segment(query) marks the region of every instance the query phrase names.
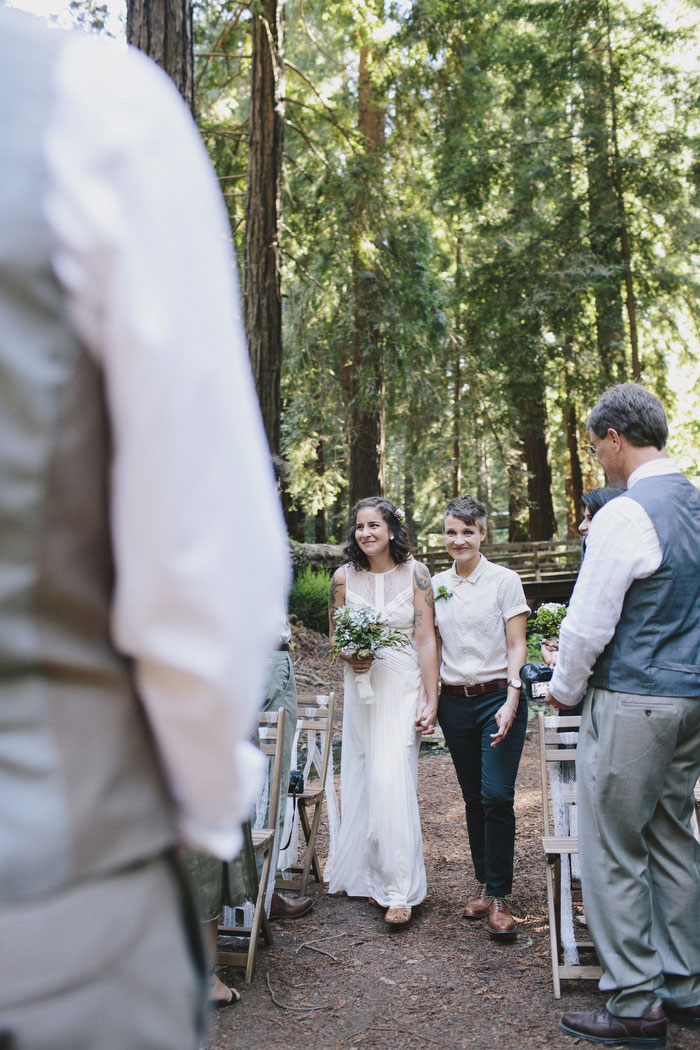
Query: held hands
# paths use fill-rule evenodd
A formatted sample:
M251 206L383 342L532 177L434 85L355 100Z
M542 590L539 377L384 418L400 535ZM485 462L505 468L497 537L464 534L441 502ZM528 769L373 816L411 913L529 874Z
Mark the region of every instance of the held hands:
M419 686L416 717L414 723L416 731L424 735L429 735L433 733L436 726L437 704L437 696L430 700L428 697L422 680Z
M549 666L555 666L558 658L558 638L545 638L541 644L541 655L544 662Z

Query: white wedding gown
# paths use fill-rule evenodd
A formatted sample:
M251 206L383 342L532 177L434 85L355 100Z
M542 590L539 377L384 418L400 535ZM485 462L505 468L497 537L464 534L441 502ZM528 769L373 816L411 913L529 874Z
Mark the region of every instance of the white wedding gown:
M414 637L413 560L383 574L374 574L346 565L346 605L369 605L384 616L390 626L405 633L411 644L404 649L386 649L374 660L369 675L373 693L371 702L359 702L355 672L346 664L341 769L341 827L329 885L330 893L345 891L350 896L372 897L383 907L413 907L423 900L427 891L416 789L420 736L414 729L420 673Z

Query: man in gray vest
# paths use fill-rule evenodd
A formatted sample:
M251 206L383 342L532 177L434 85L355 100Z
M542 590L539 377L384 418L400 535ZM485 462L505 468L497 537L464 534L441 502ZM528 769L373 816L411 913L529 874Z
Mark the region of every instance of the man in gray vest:
M21 1050L197 1050L202 1032L203 959L174 849L184 842L227 859L236 854L260 773L260 757L247 742L261 701L267 663L284 610L288 565L281 518L242 333L227 219L213 172L190 116L169 79L142 55L81 35L58 32L0 5L0 571L0 1047Z
M590 454L597 457L611 484L626 487L628 491L602 508L594 518L587 538L587 551L560 636L559 658L550 686L549 703L563 711L585 696L577 759L577 778L582 886L587 921L603 972L599 987L610 996L600 1011L566 1013L560 1024L566 1033L598 1042L665 1048L668 1019L688 1028L700 1028L700 849L692 834L693 789L700 772L700 494L666 455L667 419L659 399L639 384L628 383L606 390L588 419Z

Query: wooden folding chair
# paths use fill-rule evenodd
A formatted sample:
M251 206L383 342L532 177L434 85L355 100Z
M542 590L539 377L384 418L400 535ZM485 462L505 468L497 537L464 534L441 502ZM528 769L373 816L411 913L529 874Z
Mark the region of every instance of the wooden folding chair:
M251 829L252 847L255 858L262 858L262 867L259 879L251 928L232 926L219 926L219 935L248 940L246 951L216 951L215 964L245 967L245 983L250 985L254 971L256 956L260 935L268 946L273 944L273 936L265 911L265 905L271 873L272 855L280 803L282 755L284 740L285 711L281 708L276 712L262 712L259 717L259 742L260 750L271 757L272 765L268 827Z
M546 716L542 713L538 715L544 835L542 840L546 863L547 893L554 994L555 998L561 998L561 979L598 979L602 972L599 966L579 963L579 954L595 952L591 941L575 938L571 889L571 860L579 851L575 811L576 805L575 758L580 716Z
M326 801L332 740L335 699L334 691L327 694L300 693L298 699L297 739L306 743L306 755L304 767L304 791L296 796L298 817L305 841L305 853L298 863L292 864L288 869L292 877L278 877L277 888L298 890L300 896L304 896L311 870L317 882L321 881L322 875L316 852L316 839L324 803ZM331 767L330 778L334 774Z

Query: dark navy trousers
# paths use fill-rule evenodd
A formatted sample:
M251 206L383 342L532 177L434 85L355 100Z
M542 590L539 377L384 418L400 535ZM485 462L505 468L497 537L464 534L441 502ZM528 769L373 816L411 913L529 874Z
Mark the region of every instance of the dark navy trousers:
M498 732L494 715L507 699L507 689L472 698L440 693L438 708L438 719L453 761L465 803L467 829L476 879L486 886L489 896L504 897L512 890L515 826L514 807L514 789L527 727L527 701L521 697L513 723L505 739L495 748L491 747L491 734Z

